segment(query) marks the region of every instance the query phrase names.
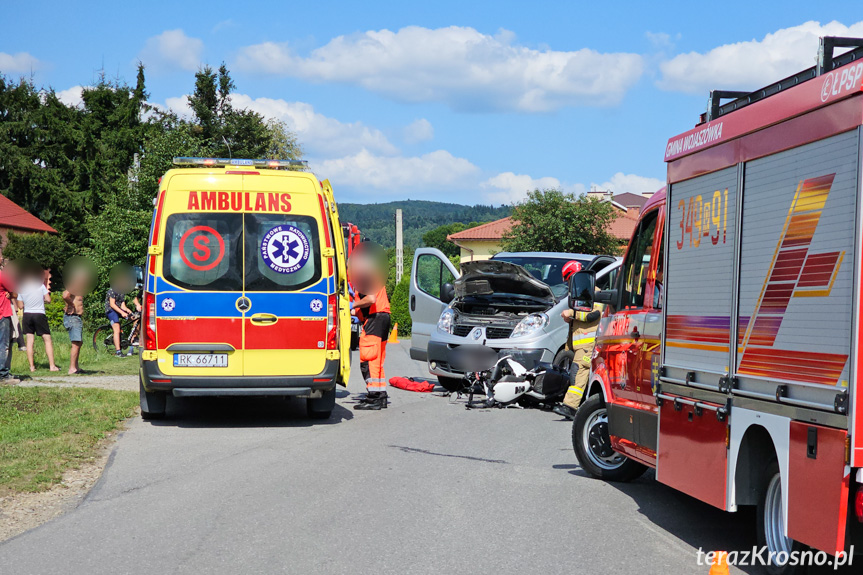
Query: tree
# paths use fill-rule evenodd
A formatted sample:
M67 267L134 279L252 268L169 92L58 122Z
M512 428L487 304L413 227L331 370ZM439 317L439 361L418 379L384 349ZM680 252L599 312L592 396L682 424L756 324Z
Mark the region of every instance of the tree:
M556 189L537 190L529 193L528 198L522 202L513 205L512 216L515 223L512 229L503 236L502 246L505 251L551 251L595 254L617 252L620 243L607 230L609 225L617 216L611 203L583 196L577 198L572 194Z
M52 290L62 289L62 271L68 259L77 254L76 249L58 235L42 233L38 234L23 234L10 232L3 248L3 256L13 261L34 262L44 269L52 271Z
M269 143L264 157L271 159L301 159L303 155L303 151L296 134L288 129L287 125L282 121L271 117L266 123L266 128L269 134Z
M250 110L235 110L231 101L231 93L234 89L235 85L224 62L216 72L207 65L195 74L195 88L193 93L187 97L203 144L209 149L211 155L219 157L262 158L274 147L279 147L279 142L286 143L292 138L282 123L283 134L267 125L262 115ZM297 146L294 153L300 150Z
M114 266L121 263L132 265L144 265L147 252L147 244L152 215L152 210L129 209L116 202L110 202L99 214L89 217L86 223L90 238L90 244L83 253L92 260L96 268L99 288L85 300L88 316L100 315L108 282L109 271Z

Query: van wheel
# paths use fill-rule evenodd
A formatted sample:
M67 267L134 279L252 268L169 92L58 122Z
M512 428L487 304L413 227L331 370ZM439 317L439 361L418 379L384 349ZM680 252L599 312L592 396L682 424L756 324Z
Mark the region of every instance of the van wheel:
M167 393L163 391L146 392L142 382L139 378L139 396L141 415L144 420L156 420L164 418L166 411Z
M788 564L787 559L792 552L804 549L802 544L784 535L785 527L781 481L781 476L778 466L778 462L774 460L769 465L765 474L767 481L761 492L757 513L757 533L759 546L766 547L768 556L780 560L765 567L768 575L796 575L804 572L801 566Z
M572 439L574 451L582 469L595 478L618 482L626 482L636 479L646 471L647 467L614 451L609 438L607 409L600 395L596 394L584 401L578 409L573 424Z
M321 398L307 399L307 414L310 418L322 420L329 419L335 406L336 392L335 388L331 390L324 391Z
M573 361L574 356L574 352L569 350L563 349L556 354L552 362L554 366L568 372L571 372Z

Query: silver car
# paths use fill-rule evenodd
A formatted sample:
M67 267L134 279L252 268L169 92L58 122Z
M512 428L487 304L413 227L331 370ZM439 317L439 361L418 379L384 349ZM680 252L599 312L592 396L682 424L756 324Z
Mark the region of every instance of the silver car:
M597 285L601 290L612 286L621 262L617 257L553 252L500 252L490 259L464 263L460 274L442 252L433 248L422 248L415 251L410 288L410 307L412 322L411 358L428 362L430 371L444 387L456 389L464 373L451 364L452 350L463 344L481 344L513 356L529 368L537 362L552 362L565 345L569 327L560 316L567 307L568 288L562 277L563 266L572 259L580 262L584 268L596 271Z

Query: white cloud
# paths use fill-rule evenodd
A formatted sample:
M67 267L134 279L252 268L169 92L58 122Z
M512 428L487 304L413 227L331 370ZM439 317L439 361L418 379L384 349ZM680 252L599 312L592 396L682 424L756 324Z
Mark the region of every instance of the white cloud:
M447 151L439 150L417 157L389 156L378 156L365 149L356 154L340 158L310 161L311 168L321 176L329 178L335 186L344 185L359 190L367 190L367 201L375 201L370 192L375 191L390 195L398 195L403 197L412 192L423 191L434 191L443 195L455 188L462 190L471 188L480 169L467 160L455 157Z
M535 179L528 175L503 172L481 183L480 188L488 191L483 194L485 200L493 203L508 204L524 200L529 192L536 189L561 188L561 182L555 177L543 177Z
M656 178L646 177L633 174L625 174L621 172L617 172L607 181L601 184L591 184L602 190L610 190L616 194L625 193L641 194L644 192L655 192L666 184L664 181Z
M396 31L382 30L337 37L303 57L294 53L287 43L268 42L247 47L241 50L236 69L303 78L314 81L357 84L369 90L399 101L416 102L439 101L459 110L515 110L525 112L547 112L566 106L589 105L613 105L619 102L627 90L637 82L643 71L642 56L629 53L601 53L588 49L568 51L539 50L512 44L513 35L505 30L496 36L483 34L472 28L456 27L433 29L411 26Z
M403 133L405 141L409 143L417 143L434 139L434 129L431 123L424 118L420 118L405 127Z
M820 35L863 37L863 21L847 26L835 21L822 25L818 22L810 21L798 26L782 29L768 34L762 39L723 45L704 53L693 52L682 54L660 64L661 78L656 85L665 90L707 94L710 89L724 89L753 90L814 65Z
M166 99L166 106L180 117L188 119L192 118L192 110L188 101L188 97L184 95L179 97L170 97Z
M83 102L82 96L83 90L83 86L77 85L70 88L55 93L56 96L60 101L68 106L75 107L81 106Z
M182 29L176 29L166 31L159 35L151 37L147 40L143 49L139 55L140 60L151 69L159 71L163 70L178 69L189 71L196 71L200 65L203 49L203 42L199 39L186 36Z
M231 94L232 105L236 108L243 108L252 110L268 118L276 118L285 122L290 129L297 133L303 146L311 155L324 154L335 156L354 154L364 149L387 155L398 154L397 150L380 130L368 127L360 122L344 123L316 112L311 104L300 102L288 102L282 99L260 98L255 99L243 94Z
M35 57L26 52L20 52L12 54L0 52L0 73L7 74L14 74L18 73L27 74L42 67L43 63Z

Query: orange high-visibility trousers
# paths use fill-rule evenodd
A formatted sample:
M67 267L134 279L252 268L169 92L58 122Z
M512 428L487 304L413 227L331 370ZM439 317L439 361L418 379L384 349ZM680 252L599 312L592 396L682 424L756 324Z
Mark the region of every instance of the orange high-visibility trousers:
M390 313L377 313L369 317L365 323L359 342L361 372L364 378L368 392L385 392L387 385L384 368L387 340L390 323Z

